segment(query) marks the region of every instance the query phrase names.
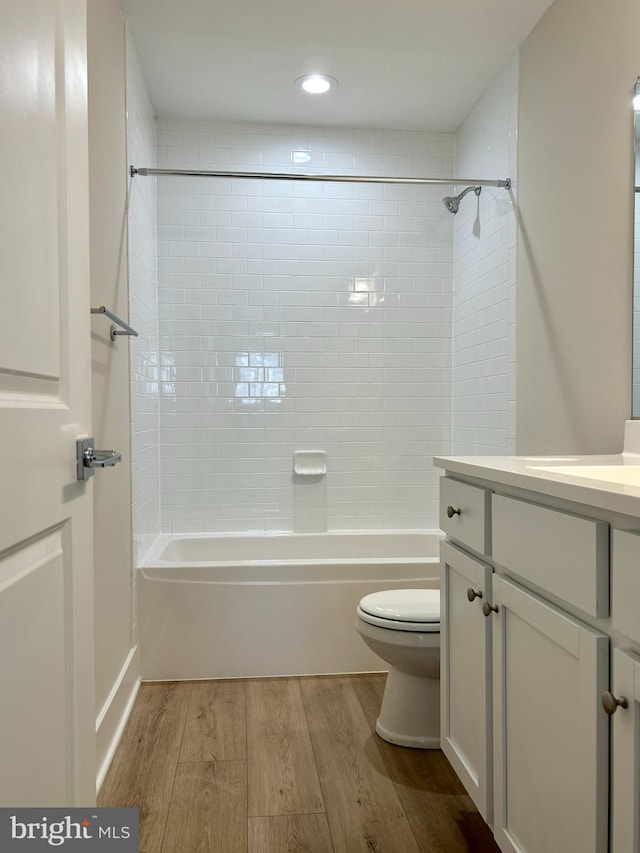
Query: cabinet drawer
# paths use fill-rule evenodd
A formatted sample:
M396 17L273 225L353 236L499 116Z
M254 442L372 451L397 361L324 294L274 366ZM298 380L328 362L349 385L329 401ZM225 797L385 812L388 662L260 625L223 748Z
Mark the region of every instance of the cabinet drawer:
M611 594L611 613L613 627L635 641L640 643L640 611L638 607L640 600L640 535L636 533L614 530L612 541Z
M495 562L544 590L593 616L600 617L608 615L609 605L609 528L607 523L586 518L499 495L493 495L491 507L493 555Z
M447 477L442 477L440 483L440 526L449 538L462 544L481 555L491 555L490 505L490 491ZM458 512L449 516L446 510L450 507Z

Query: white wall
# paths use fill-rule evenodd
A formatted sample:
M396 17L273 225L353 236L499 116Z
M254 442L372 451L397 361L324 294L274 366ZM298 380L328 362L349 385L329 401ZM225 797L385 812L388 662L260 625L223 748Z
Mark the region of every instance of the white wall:
M518 322L517 445L520 453L604 453L621 451L624 421L630 415L631 363L633 152L631 93L640 65L637 36L640 31L640 4L633 0L556 0L520 49Z
M634 193L634 279L633 304L633 417L640 417L640 193ZM640 186L640 111L635 112L635 147L636 151L635 164L635 187Z
M121 337L112 343L109 334L110 322L103 316L92 316L92 413L94 437L98 448L119 450L124 461L113 468L98 471L92 482L94 501L94 556L97 754L100 775L107 762L137 683L137 666L132 587L131 520L131 474L129 444L129 357L127 339ZM92 306L105 305L126 320L128 312L126 220L127 170L125 129L124 22L117 0L97 0L88 5L89 137L90 189L91 293Z
M471 194L465 197L455 218L454 237L453 332L453 453L461 455L495 455L515 452L515 366L516 265L517 123L518 90L518 55L517 51L485 91L456 134L456 174L473 178L511 178L512 191L484 187L478 200Z
M432 455L449 452L451 428L451 291L453 219L444 209L440 188L179 178L158 181L161 374L162 524L164 532L420 528L437 526L437 476L430 465ZM449 175L453 168L453 136L442 134L231 124L186 123L162 119L158 125L158 166L298 171L295 151L310 156L302 170L346 174ZM306 480L292 476L293 451L318 448L328 453L328 474L324 479Z
M148 548L160 531L160 449L159 426L157 244L156 183L154 178L131 178L129 185L129 282L131 297L131 323L140 336L131 340L131 417L131 437L133 468L133 506L134 540L138 562L143 559ZM134 43L128 34L127 41L127 128L129 165L148 167L155 165L155 117Z

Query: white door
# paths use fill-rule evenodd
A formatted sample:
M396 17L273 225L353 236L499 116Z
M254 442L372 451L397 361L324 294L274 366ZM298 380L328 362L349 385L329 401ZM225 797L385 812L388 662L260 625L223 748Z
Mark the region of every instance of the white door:
M494 695L494 835L504 853L549 853L553 851L607 853L608 816L608 721L601 709L601 695L608 685L608 638L508 580L493 575L493 603L499 610L494 614L493 671Z
M75 437L90 434L90 356L86 45L86 0L10 0L0 3L0 162L3 166L0 199L0 467L0 756L0 805L5 806L89 805L95 801L95 758L91 487L76 481Z
M492 782L491 652L492 620L484 616L481 605L490 598L491 580L491 568L447 543L441 543L441 733L442 749L485 820L492 823Z
M611 850L617 853L640 853L640 656L614 648L612 659L612 691L614 698L627 701L617 707L612 718L612 817Z

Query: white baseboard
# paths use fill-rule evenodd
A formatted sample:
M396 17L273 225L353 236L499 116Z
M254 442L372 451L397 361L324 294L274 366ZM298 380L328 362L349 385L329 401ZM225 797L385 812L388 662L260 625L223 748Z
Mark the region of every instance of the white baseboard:
M138 647L134 646L130 651L119 675L96 721L96 737L97 767L96 792L99 792L112 761L130 713L140 685L138 654Z

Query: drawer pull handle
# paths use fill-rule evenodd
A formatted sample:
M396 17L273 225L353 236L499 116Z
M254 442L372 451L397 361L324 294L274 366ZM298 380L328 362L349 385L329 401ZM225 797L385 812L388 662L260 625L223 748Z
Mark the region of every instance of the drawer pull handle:
M467 590L467 597L469 602L473 602L475 598L482 598L483 596L482 591L476 591L470 586Z
M630 706L629 705L627 698L623 696L619 698L615 697L611 692L607 691L602 694L602 705L605 711L609 715L613 715L619 707L626 709Z
M497 613L499 609L498 606L490 604L488 601L484 601L482 608L483 614L487 617L493 612Z
M455 515L461 515L461 511L458 507L458 509L454 509L453 505L449 505L446 510L448 518L450 518L450 519Z

